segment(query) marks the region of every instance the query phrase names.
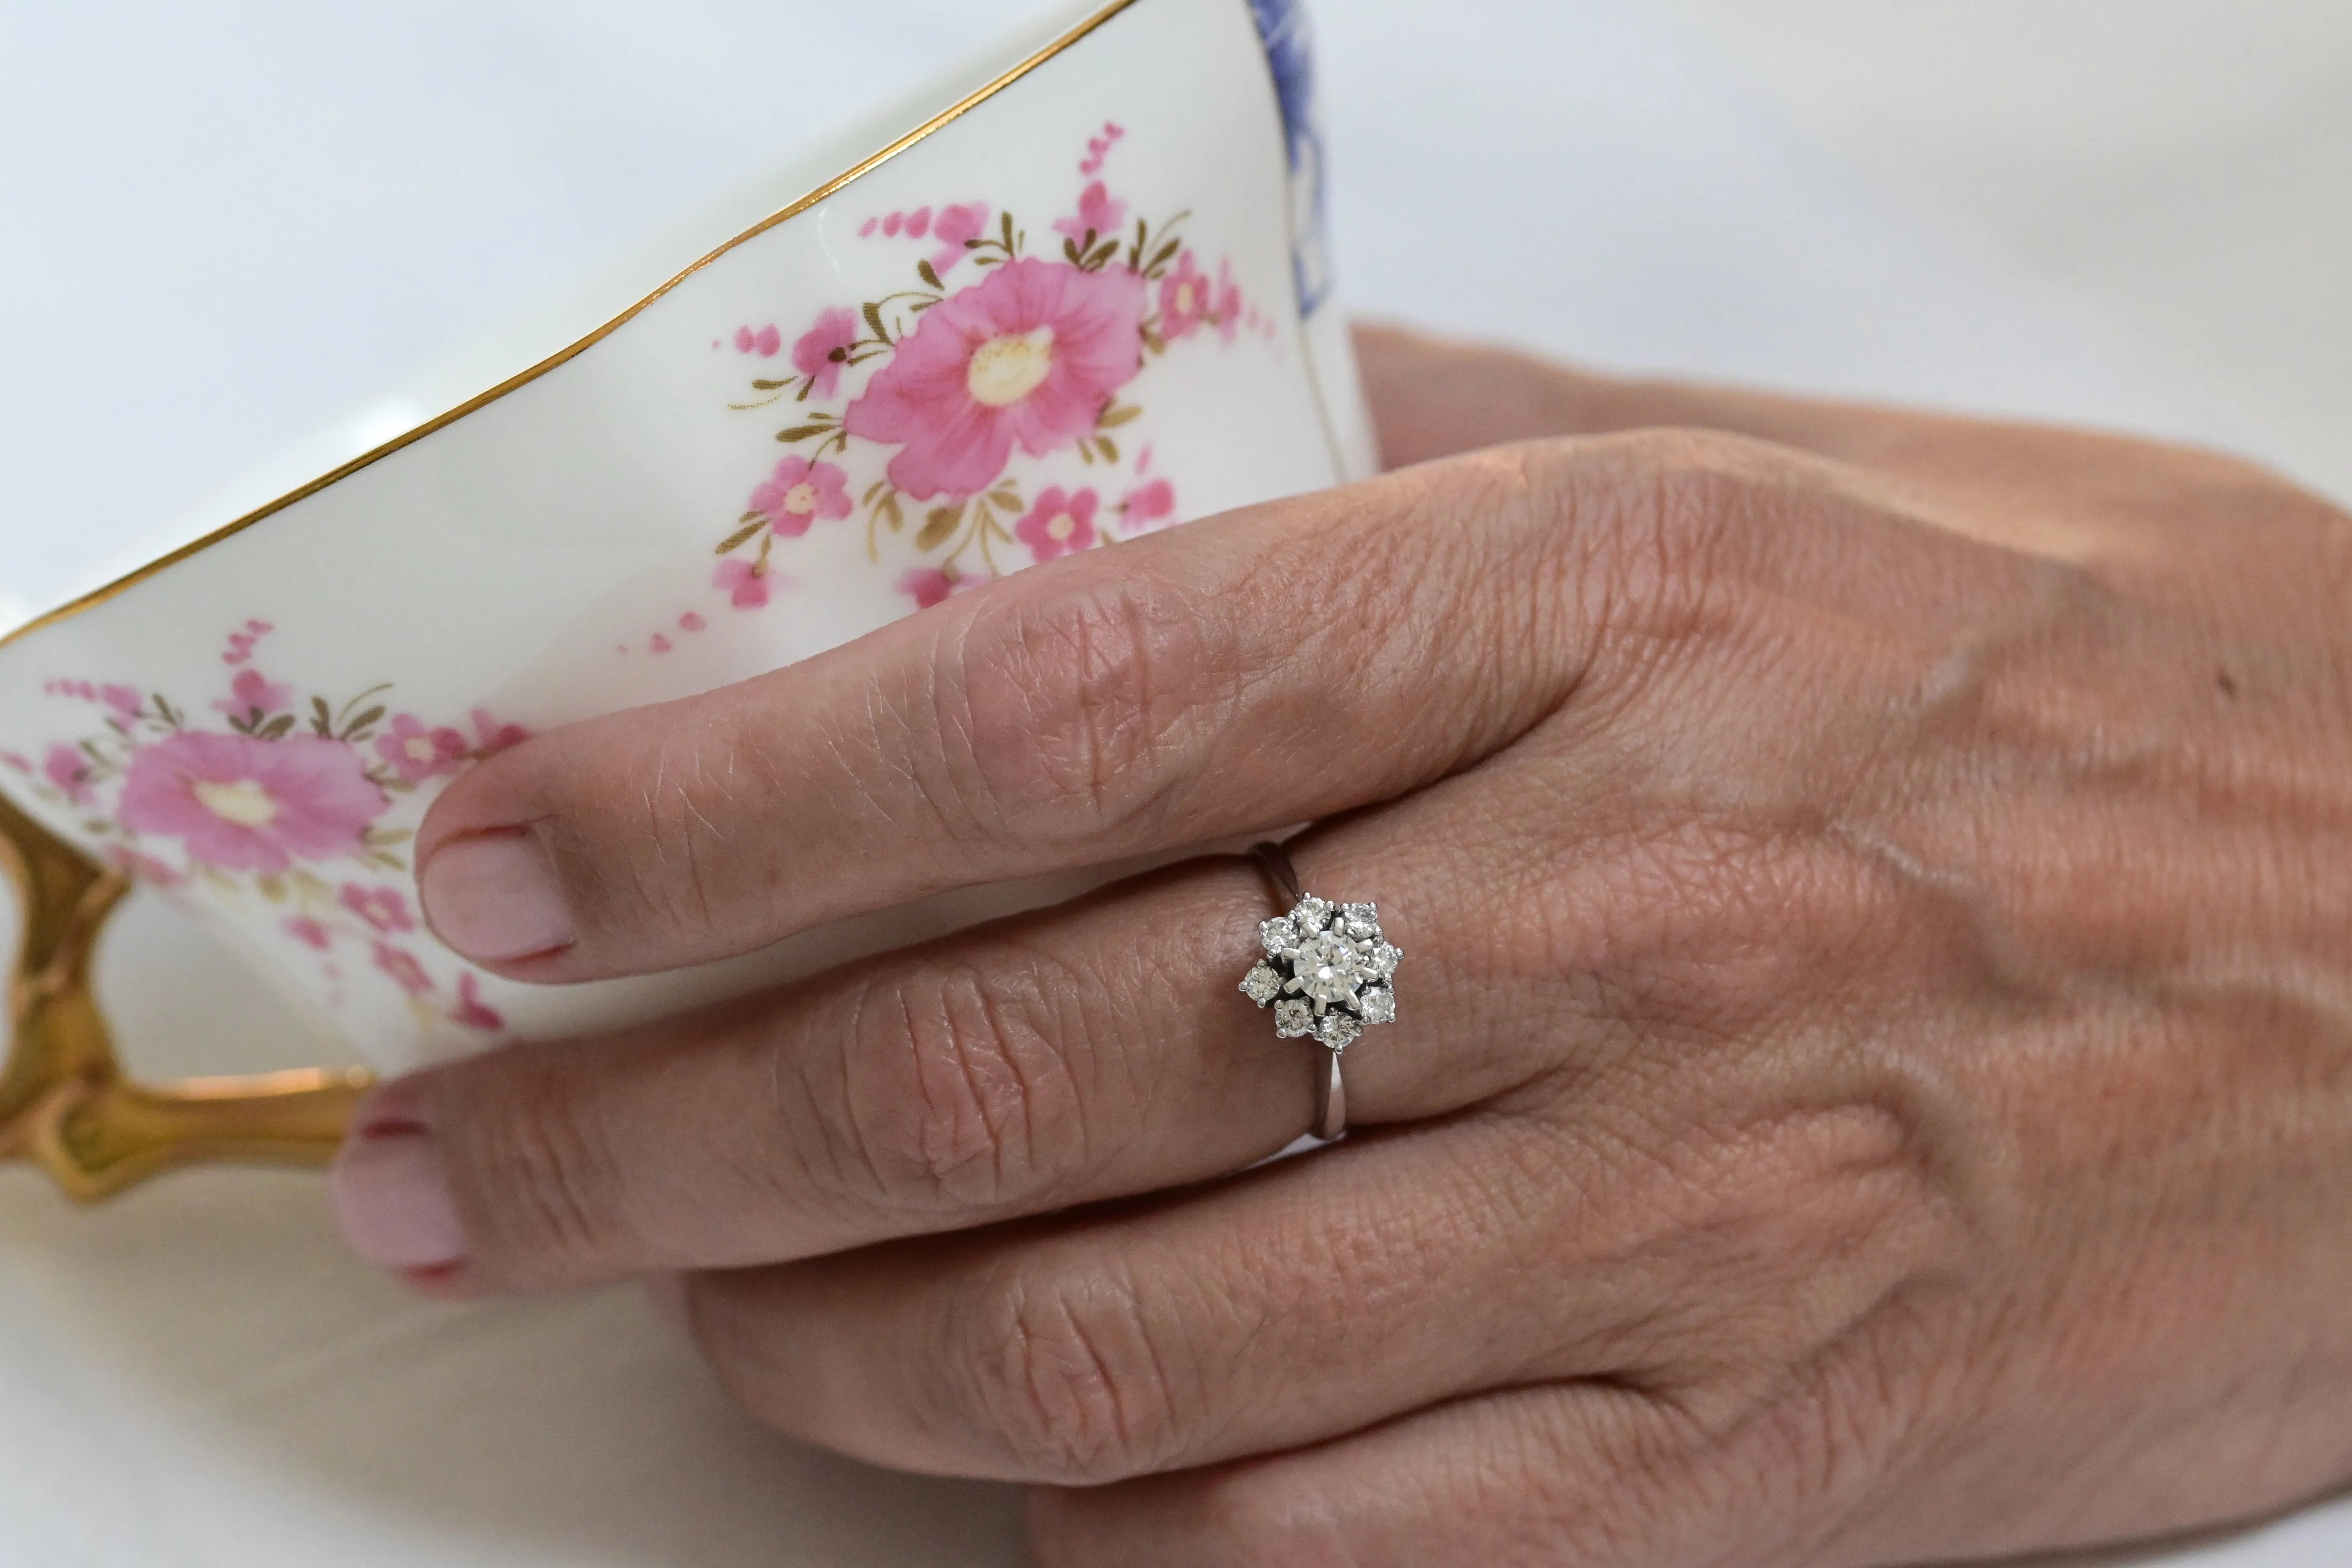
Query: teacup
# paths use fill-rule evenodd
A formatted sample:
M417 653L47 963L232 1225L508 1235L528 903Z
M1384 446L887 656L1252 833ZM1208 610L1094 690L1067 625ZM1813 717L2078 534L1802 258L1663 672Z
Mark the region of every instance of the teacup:
M189 521L147 563L38 617L0 643L0 814L27 904L14 1059L0 1081L0 1152L31 1153L77 1195L102 1196L173 1162L218 1157L317 1158L331 1150L362 1075L327 1072L144 1089L121 1074L87 984L91 940L131 879L163 889L205 917L379 1069L394 1070L502 1041L609 1027L957 925L1056 889L982 889L692 973L562 989L519 986L467 966L421 927L408 847L434 794L471 763L554 725L704 690L798 660L1011 571L1227 509L1362 477L1373 465L1370 435L1322 250L1322 153L1305 20L1294 0L1096 0L832 143L583 292L258 477L246 498Z

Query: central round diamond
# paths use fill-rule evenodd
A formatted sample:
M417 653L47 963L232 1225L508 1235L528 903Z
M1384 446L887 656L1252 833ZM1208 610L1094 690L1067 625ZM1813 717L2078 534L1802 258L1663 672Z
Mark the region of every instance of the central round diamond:
M1295 973L1306 995L1324 1004L1355 1001L1362 975L1359 955L1343 936L1328 931L1308 937L1298 948Z
M1025 333L999 336L981 345L972 355L967 373L967 391L976 402L992 408L1004 407L1024 399L1044 384L1054 367L1054 330L1048 325Z

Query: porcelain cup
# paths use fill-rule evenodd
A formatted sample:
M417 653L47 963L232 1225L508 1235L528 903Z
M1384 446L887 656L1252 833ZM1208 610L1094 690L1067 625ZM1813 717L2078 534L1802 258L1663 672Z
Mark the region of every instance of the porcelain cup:
M130 881L159 889L198 913L383 1071L509 1040L607 1028L959 924L1052 889L987 889L807 936L730 964L641 980L533 989L471 969L421 925L409 847L435 792L479 759L556 725L704 690L794 662L1008 573L1231 508L1360 478L1374 467L1370 430L1324 255L1322 149L1306 19L1293 0L1091 0L801 157L769 181L313 444L174 529L143 562L39 616L0 643L0 815L28 908L13 1062L0 1079L0 1152L34 1155L76 1194L101 1196L174 1161L226 1156L320 1157L364 1076L332 1072L150 1089L123 1079L88 989L90 941Z

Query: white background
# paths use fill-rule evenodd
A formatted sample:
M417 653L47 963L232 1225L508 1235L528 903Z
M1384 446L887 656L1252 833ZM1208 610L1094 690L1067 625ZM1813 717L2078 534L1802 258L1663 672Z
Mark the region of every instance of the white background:
M1321 0L1336 143L1340 282L1356 304L1593 360L2124 425L2238 444L2352 490L2338 441L2347 389L2342 235L2342 32L2312 5L2069 0L1674 0L1676 19L1625 0ZM667 212L749 173L882 83L982 34L996 13L959 0L407 0L402 5L0 3L0 582L37 595L96 548L137 529ZM340 1253L310 1177L220 1173L163 1183L100 1213L69 1212L27 1173L0 1175L0 1565L668 1568L1011 1563L1013 1505L1005 1492L885 1478L768 1439L735 1415L627 1293L450 1310L415 1304ZM163 911L147 909L109 942L108 998L143 1060L217 1069L305 1058L323 1050ZM2197 1551L2199 1567L2333 1568L2352 1554L2352 1524L2326 1512ZM2304 26L2289 44L2232 54L2221 17Z

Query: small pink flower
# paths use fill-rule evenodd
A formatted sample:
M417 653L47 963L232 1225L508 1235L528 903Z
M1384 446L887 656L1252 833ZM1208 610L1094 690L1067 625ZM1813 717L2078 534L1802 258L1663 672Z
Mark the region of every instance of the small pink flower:
M288 710L291 707L293 693L290 686L271 682L257 669L248 668L239 671L231 683L231 698L214 701L214 710L235 718L245 719L254 715L268 715ZM136 710L138 702L135 693L131 695L132 712Z
M903 574L897 584L899 591L912 596L919 609L927 609L942 603L960 587L959 580L945 571L927 568L915 568Z
M477 732L478 755L487 757L511 748L530 738L530 731L521 725L499 723L486 708L473 709L470 718Z
M345 742L305 735L273 742L236 734L182 732L134 752L121 798L118 816L132 833L181 839L192 858L222 869L283 873L296 859L323 859L360 851L365 831L389 804L382 790L366 776L359 753Z
M1171 343L1192 336L1211 315L1213 303L1213 287L1208 278L1199 270L1193 252L1186 249L1160 286L1160 337Z
M1147 531L1173 518L1176 505L1173 487L1166 479L1160 479L1150 482L1129 493L1122 503L1121 511L1128 528L1131 532Z
M845 308L831 308L820 313L811 330L796 342L793 353L793 366L801 375L813 378L813 395L824 399L835 395L840 377L861 332L857 314Z
M142 697L136 689L127 685L112 684L102 688L100 694L102 701L122 718L136 718L143 705Z
M1231 274L1231 261L1227 259L1220 262L1218 283L1213 315L1223 342L1232 343L1246 311L1242 291Z
M887 466L889 481L913 499L964 498L983 489L1002 473L1016 443L1033 457L1045 456L1090 435L1105 405L1140 368L1139 327L1146 289L1139 276L1119 268L1093 274L1066 264L1026 258L997 267L984 281L929 309L862 396L849 405L843 424L852 437L903 447Z
M0 763L18 773L29 775L34 772L33 763L22 753L13 751L0 752Z
M689 611L680 616L677 624L680 629L691 633L698 633L707 628L708 622L700 614Z
M729 593L732 603L738 609L751 610L764 607L771 600L771 585L767 574L755 563L731 558L720 562L714 576L714 586Z
M380 933L394 934L415 931L415 922L404 898L394 889L369 888L357 883L346 883L340 891L339 903Z
M324 952L330 950L332 939L331 931L317 920L308 917L295 917L283 921L280 929L288 935L318 951Z
M940 211L933 226L934 237L941 247L930 258L935 272L942 278L967 255L970 242L979 239L986 231L992 210L987 204L976 203L947 206Z
M1111 148L1126 133L1123 128L1114 122L1107 122L1101 134L1089 140L1087 145L1088 156L1080 165L1081 175L1090 177L1099 173Z
M373 945L373 957L376 966L411 996L420 995L433 990L432 981L418 960L411 952L380 942Z
M45 756L42 771L45 779L62 793L77 806L89 807L94 801L89 786L91 765L89 757L77 747L56 743Z
M1075 242L1085 244L1090 235L1098 240L1121 232L1128 209L1127 204L1110 196L1104 183L1098 180L1087 187L1081 196L1077 216L1059 219L1054 225L1055 229Z
M904 231L908 238L920 239L929 233L932 220L932 209L927 205L919 209L908 216Z
M1097 536L1093 522L1100 502L1095 490L1089 488L1070 495L1058 486L1045 489L1031 510L1015 525L1015 537L1029 547L1035 562L1041 563L1092 547Z
M506 1022L500 1013L480 1001L478 978L469 971L460 974L457 984L459 1004L452 1015L453 1020L464 1026L486 1032L499 1032L505 1029Z
M735 337L735 345L740 353L756 353L764 357L772 357L780 351L782 344L781 333L775 325L770 324L756 331L747 326L739 328Z
M805 534L813 522L820 518L831 521L847 517L853 509L846 489L846 476L841 468L830 463L813 463L795 453L781 458L770 479L756 488L751 496L751 510L765 514L774 533L792 538Z
M452 727L430 728L413 715L403 714L395 717L375 742L375 752L406 782L415 784L459 771L469 750L465 735Z

